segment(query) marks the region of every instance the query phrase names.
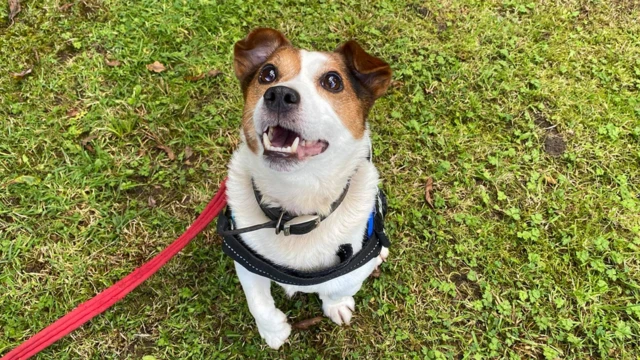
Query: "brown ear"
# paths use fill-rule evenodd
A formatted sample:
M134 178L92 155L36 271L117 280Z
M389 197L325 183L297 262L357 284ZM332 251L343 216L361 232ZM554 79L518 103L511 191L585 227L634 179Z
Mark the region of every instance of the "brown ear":
M291 45L284 35L276 30L268 28L257 28L250 32L244 39L237 42L234 47L234 69L236 77L243 83L248 80L247 77L255 72L279 47Z
M335 51L344 57L346 65L359 82L370 92L374 100L383 95L387 89L390 83L392 75L392 71L389 65L382 60L369 54L355 41L351 40L338 47Z

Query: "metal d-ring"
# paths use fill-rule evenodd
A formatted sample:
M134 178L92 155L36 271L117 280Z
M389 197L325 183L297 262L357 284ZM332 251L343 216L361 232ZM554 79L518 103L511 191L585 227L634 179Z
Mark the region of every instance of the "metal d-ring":
M278 235L281 231L281 225L283 217L285 213L285 212L283 209L280 214L276 225L275 230L276 235Z

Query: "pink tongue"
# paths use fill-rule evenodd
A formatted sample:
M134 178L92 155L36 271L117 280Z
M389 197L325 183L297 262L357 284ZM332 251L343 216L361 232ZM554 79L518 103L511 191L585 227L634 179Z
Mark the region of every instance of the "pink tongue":
M312 145L302 146L298 146L297 151L298 160L299 159L303 159L306 157L313 156L319 154L323 151L324 145L322 142L318 141Z

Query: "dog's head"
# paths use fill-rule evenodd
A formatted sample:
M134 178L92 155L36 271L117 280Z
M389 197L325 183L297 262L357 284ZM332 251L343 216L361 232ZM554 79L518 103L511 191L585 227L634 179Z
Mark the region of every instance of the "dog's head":
M332 158L347 158L354 155L356 146L362 141L366 131L366 118L375 100L385 92L390 82L392 71L387 63L366 53L355 41L349 41L341 45L333 52L310 52L294 48L284 35L273 29L260 28L253 31L234 45L234 69L244 95L243 133L249 149L264 161L267 167L277 171L294 171L312 163L322 166L329 165Z

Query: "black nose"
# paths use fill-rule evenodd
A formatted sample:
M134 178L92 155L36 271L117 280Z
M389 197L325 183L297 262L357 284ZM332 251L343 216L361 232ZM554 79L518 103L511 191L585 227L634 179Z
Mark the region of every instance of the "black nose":
M300 101L300 96L298 92L291 88L283 86L275 86L270 88L265 92L264 97L264 101L267 108L273 111L281 112L285 112L296 108Z

